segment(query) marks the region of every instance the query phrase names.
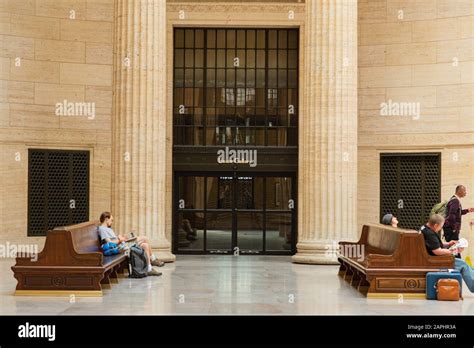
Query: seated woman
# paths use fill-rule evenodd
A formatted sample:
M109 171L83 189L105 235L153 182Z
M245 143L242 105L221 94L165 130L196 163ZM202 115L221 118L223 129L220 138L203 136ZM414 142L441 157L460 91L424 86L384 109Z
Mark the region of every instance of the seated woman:
M127 240L127 238L120 234L117 236L111 227L113 223L113 217L110 212L103 212L100 216L100 224L98 228L99 233L100 237L102 243L110 243L110 242L119 244ZM161 275L161 273L154 270L152 266L157 266L159 267L164 266L164 262L159 261L154 254L153 254L147 238L144 236L137 236L137 243L146 253L148 257L148 275L155 276Z

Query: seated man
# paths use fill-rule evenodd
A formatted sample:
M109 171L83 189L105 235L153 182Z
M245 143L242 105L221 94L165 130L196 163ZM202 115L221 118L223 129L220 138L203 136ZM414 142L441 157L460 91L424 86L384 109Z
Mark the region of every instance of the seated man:
M429 221L420 229L425 239L425 245L429 254L434 256L447 255L454 255L463 251L462 248L451 250L447 249L458 241L451 241L448 243L443 243L440 237L440 231L442 230L445 220L440 214L433 214L429 219ZM471 292L474 292L474 269L469 266L462 260L458 258L455 258L455 267L461 274L467 286Z
M111 242L119 244L127 240L122 234L117 236L111 227L113 223L113 217L110 212L103 212L100 217L100 224L98 229L99 233L102 243L107 243ZM154 270L152 266L157 266L159 267L164 266L164 262L159 261L153 253L146 237L144 236L138 236L137 239L137 244L144 250L147 255L148 263L148 276L158 276L162 273Z

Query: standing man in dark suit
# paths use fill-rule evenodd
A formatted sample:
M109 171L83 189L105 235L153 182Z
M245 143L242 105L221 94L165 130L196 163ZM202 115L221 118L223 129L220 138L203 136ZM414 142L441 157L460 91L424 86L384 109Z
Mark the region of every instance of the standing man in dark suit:
M466 196L467 192L465 186L459 184L456 188L455 194L450 200L447 204L446 213L446 217L445 222L443 228L445 240L449 242L453 240L459 240L459 235L461 228L462 215L464 215L470 212L474 212L474 208L462 209L461 203L460 199Z

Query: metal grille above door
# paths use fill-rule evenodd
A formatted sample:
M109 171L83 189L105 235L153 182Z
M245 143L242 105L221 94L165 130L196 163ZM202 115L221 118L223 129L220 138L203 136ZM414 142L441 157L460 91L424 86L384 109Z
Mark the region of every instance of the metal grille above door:
M380 220L384 214L389 213L396 215L399 221L399 227L410 229L418 229L427 221L430 212L433 206L440 201L440 181L441 177L440 166L440 154L381 154L380 185Z
M235 146L262 146L297 147L298 109L298 62L299 30L295 28L178 28L174 28L173 84L173 146L187 145L206 146L226 145Z
M28 184L28 236L44 236L48 230L61 226L87 221L89 217L89 151L84 151L29 149Z

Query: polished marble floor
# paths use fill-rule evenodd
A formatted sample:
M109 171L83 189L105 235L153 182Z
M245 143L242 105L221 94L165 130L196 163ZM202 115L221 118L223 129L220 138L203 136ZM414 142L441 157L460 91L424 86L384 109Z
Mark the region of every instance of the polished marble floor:
M141 279L122 279L100 298L77 298L73 301L67 297L12 297L16 282L10 269L14 260L0 260L0 315L22 314L27 315L62 315L125 314L135 315L146 314L243 314L256 314L277 315L281 314L342 315L453 315L474 314L474 295L464 286L464 301L456 302L444 302L421 300L394 300L367 299L337 276L338 266L299 265L290 262L290 257L282 256L186 256L178 255L176 263L161 268L164 276Z

